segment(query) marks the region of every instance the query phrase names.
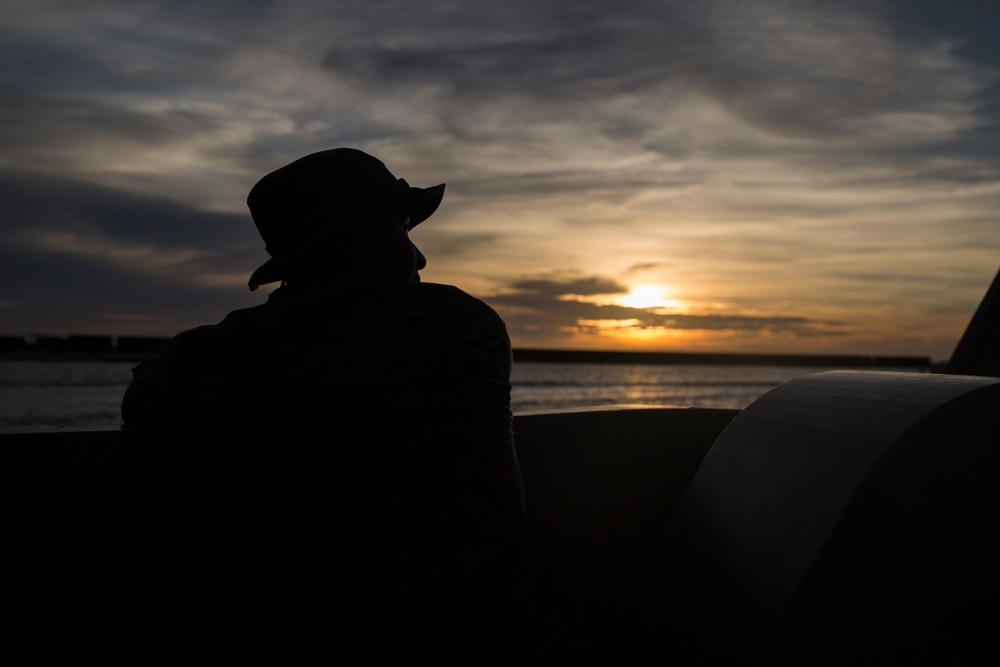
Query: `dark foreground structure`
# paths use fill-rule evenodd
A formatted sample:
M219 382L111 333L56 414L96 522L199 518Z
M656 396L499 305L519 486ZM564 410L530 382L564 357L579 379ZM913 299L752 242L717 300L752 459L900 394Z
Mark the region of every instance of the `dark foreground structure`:
M514 428L527 508L529 538L561 583L565 604L549 635L524 644L532 649L503 661L518 664L719 664L996 664L1000 656L994 633L1000 622L1000 379L993 333L969 331L959 346L963 375L838 370L797 378L771 391L742 411L702 409L595 410L515 416ZM349 619L331 624L321 608L276 609L268 626L248 631L241 610L267 593L238 585L221 593L212 583L226 565L177 518L197 514L199 498L183 493L191 478L175 475L178 444L153 431L2 435L3 445L48 449L47 600L46 647L49 659L125 656L145 662L173 656L259 657L262 645L292 657L306 637L337 662L352 631ZM376 629L364 637L375 654L395 641L395 657L412 658L396 636L381 636ZM995 322L986 301L972 322Z
M569 651L581 647L598 663L661 661L673 655L692 663L737 660L880 662L934 658L968 664L1000 658L992 634L998 622L1000 502L1000 378L869 372L829 372L792 380L741 411L694 409L605 410L518 416L515 424L532 541L561 581L573 621L559 639ZM159 506L176 480L163 477L173 446L153 432L4 435L5 444L49 447L48 647L62 656L95 650L156 655L169 650L158 631L163 609L188 615L181 627L203 639L212 635L198 624L221 625L227 617L203 617L205 600L173 600L164 568L199 545L163 544L163 535L183 535L183 527L156 525L171 514ZM229 654L253 653L253 645L215 647Z

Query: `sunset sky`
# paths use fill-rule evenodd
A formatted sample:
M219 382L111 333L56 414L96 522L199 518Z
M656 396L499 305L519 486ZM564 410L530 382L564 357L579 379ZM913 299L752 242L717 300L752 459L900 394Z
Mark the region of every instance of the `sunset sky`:
M248 190L262 175L306 153L344 145L368 150L414 186L448 183L439 212L411 235L429 259L424 281L455 284L490 304L506 319L514 346L550 348L907 354L947 359L1000 263L1000 2L898 2L430 0L426 2L211 0L0 0L0 333L169 335L266 300L268 288L250 293L246 279L267 257L244 204Z

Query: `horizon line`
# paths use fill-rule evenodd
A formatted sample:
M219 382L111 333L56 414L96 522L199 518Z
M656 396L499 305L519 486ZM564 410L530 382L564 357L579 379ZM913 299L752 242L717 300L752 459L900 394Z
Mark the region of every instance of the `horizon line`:
M557 363L658 364L777 365L929 368L936 363L930 356L910 355L748 352L643 351L637 350L596 350L526 347L512 347L512 353L514 362ZM23 336L0 335L0 359L56 359L82 355L86 359L123 360L127 358L142 359L156 354L171 338L158 336L85 335L81 334L55 335L35 333Z

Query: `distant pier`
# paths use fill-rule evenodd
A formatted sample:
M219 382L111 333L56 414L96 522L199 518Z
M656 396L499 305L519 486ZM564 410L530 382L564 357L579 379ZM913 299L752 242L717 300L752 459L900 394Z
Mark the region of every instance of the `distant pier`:
M158 337L83 335L55 336L40 334L34 334L26 337L0 336L0 360L85 360L132 361L142 360L154 355L171 339Z
M514 362L555 363L619 364L706 365L764 365L868 368L930 368L932 364L930 357L905 356L766 354L560 350L550 349L520 348L513 350ZM0 336L0 360L84 360L139 361L155 355L170 339L158 337L80 335L56 336L37 334L25 337Z

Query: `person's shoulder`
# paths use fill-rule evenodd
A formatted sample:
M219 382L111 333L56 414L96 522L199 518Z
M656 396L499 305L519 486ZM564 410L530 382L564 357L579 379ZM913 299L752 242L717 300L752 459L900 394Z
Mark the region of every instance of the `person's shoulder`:
M452 285L421 282L406 286L422 297L429 300L437 300L443 303L452 303L473 309L493 312L491 308L483 301Z
M454 286L422 282L408 285L398 293L401 297L397 332L406 332L398 348L407 359L413 359L421 369L417 374L427 379L432 378L445 382L463 382L470 377L484 374L503 379L509 375L510 357L510 342L505 324L499 315L486 303Z
M246 308L234 310L228 313L222 321L215 325L209 325L214 327L217 332L221 333L232 327L238 327L273 316L272 311L276 310L271 302L269 302Z
M215 355L231 346L234 334L258 330L254 323L258 322L266 315L260 306L250 308L231 311L224 319L217 323L198 326L181 332L171 338L157 356L161 358L166 357L173 359L183 358L199 364L202 357Z
M418 301L443 309L463 313L468 317L490 322L498 322L502 325L502 320L495 310L483 301L452 285L420 282L407 286L417 298Z
M160 352L158 356L162 357L180 352L185 352L190 349L203 346L214 337L215 330L218 325L214 324L208 324L195 327L181 332L175 335L168 341Z

